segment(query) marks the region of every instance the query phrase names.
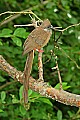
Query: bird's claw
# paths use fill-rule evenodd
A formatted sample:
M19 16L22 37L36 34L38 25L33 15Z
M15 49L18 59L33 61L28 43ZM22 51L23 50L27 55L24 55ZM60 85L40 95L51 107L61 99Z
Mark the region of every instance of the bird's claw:
M43 50L34 48L34 50L42 53L45 51Z

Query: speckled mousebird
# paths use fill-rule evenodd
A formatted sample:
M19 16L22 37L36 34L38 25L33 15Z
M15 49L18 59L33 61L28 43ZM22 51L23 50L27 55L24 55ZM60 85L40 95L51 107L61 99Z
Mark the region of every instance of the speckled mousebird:
M30 33L28 37L24 43L23 47L24 47L23 55L24 55L28 53L28 57L26 63L24 71L25 80L24 81L24 104L28 102L28 95L29 81L29 77L31 72L33 59L33 56L31 51L35 50L34 49L39 51L40 53L40 49L44 47L48 42L51 36L52 32L51 28L53 28L49 20L47 19L45 20L44 20L40 26L36 28Z
M39 50L45 46L48 42L52 33L52 29L51 31L52 26L49 20L47 19L45 20L44 20L40 26L36 28L30 33L28 37L24 43L23 48L24 46L24 50L23 55L26 54L32 50L37 49Z

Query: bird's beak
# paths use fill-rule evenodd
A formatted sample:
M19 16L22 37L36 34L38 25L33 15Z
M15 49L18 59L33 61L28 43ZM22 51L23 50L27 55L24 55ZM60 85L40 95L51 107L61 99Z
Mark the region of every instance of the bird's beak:
M62 31L59 29L63 27L53 27L51 24L50 28L57 31Z
M53 29L55 28L51 25L50 28Z

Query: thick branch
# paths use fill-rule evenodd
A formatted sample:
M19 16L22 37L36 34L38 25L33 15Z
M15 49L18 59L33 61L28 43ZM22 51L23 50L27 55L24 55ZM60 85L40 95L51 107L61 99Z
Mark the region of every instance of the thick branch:
M36 81L34 78L30 77L29 80L29 85L31 89L35 91L40 93L41 95L45 96L54 100L55 98L55 100L64 104L73 106L80 107L80 95L73 94L62 90L58 90L54 88L51 88L53 87L46 85L48 84L42 81ZM17 70L17 69L13 67L9 64L8 64L4 58L0 55L0 69L8 73L8 75L12 77L13 79L18 81L22 83L23 85L23 74L22 72Z

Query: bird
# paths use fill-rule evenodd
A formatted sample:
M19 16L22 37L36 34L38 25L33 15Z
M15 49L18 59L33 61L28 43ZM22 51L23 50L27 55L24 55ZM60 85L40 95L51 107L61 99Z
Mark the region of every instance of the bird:
M27 54L28 53L32 50L39 50L45 46L48 42L50 39L52 32L52 30L51 30L53 27L48 19L44 20L40 26L36 28L30 33L28 37L25 41L23 47L24 48L23 55Z
M39 26L32 31L27 38L24 43L23 48L24 48L23 55L28 54L28 55L25 66L24 71L24 79L25 77L24 81L23 86L24 84L24 91L23 93L24 97L23 95L24 99L24 104L27 104L28 102L28 95L29 83L29 79L32 67L33 60L34 56L33 53L34 55L34 50L35 50L39 52L44 52L40 49L42 48L47 44L51 36L52 32L52 30L51 30L53 27L48 19L45 19L40 26Z

